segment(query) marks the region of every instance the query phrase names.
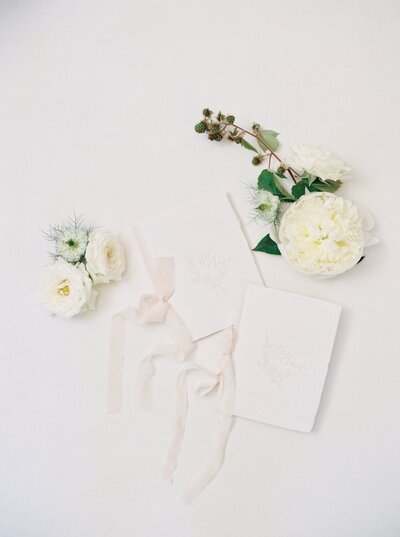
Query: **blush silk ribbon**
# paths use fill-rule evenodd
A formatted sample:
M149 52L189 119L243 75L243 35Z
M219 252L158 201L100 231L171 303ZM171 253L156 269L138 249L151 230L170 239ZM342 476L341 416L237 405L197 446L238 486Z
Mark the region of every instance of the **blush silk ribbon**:
M233 367L231 358L233 343L233 328L229 327L213 336L222 338L222 351L217 360L215 368L209 369L196 364L191 364L183 367L177 377L176 390L176 406L172 437L168 452L163 474L165 480L172 482L184 434L185 424L188 411L189 398L188 393L189 384L196 395L201 397L210 393L218 385L217 400L217 427L208 463L200 470L194 478L184 489L181 495L185 504L190 503L194 497L204 489L219 471L224 461L225 451L234 420L233 414L235 385Z
M194 344L190 333L169 302L174 290L174 263L172 258L151 258L138 235L144 259L154 287L154 293L143 295L140 299L138 308L127 308L113 316L112 321L108 371L108 383L106 407L108 412L120 412L122 405L122 375L123 371L126 325L129 320L138 324L157 323L164 323L174 343L159 343L140 361L138 371L137 393L139 408L150 410L153 402L151 386L151 380L155 373L154 358L163 357L182 362L193 352ZM217 399L217 430L209 462L183 491L182 496L185 503L189 503L216 475L223 463L225 450L233 422L233 412L235 383L231 355L233 344L233 328L230 327L214 335L222 338L222 352L214 369L207 369L197 364L191 364L183 368L178 375L176 387L176 406L172 438L169 448L163 474L165 479L172 482L184 434L185 422L188 410L188 399L189 376L194 382L195 393L199 396L205 395L218 386Z

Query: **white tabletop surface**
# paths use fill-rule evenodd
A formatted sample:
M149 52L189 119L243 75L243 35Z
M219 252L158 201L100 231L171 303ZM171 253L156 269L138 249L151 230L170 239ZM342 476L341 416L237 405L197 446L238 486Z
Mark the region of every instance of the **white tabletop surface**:
M400 193L399 150L399 4L396 0L302 1L275 0L168 1L130 0L0 0L0 136L1 220L0 501L0 536L9 537L395 537L400 535L399 487L400 483L399 213ZM205 106L235 114L240 123L249 125L255 120L281 133L282 152L293 142L315 143L338 153L354 168L354 177L342 192L370 208L375 216L380 243L355 270L330 281L314 281L292 271L281 258L256 254L267 285L334 301L344 307L339 333L314 433L302 434L241 420L234 427L223 468L209 487L188 507L183 506L177 492L205 458L212 435L212 399L193 400L180 464L173 487L159 481L171 426L175 366L160 366L156 412L144 415L136 409L133 398L135 363L150 334L133 330L128 339L131 351L125 370L126 398L121 415L104 414L107 346L111 313L135 303L147 280L131 235L134 223L217 188L229 190L246 224L249 219L244 184L257 178L250 153L232 144L215 144L194 133L193 127ZM71 214L74 210L121 235L129 256L129 269L123 282L102 288L97 310L68 321L49 317L38 301L38 288L48 246L39 230ZM261 227L246 226L252 244L264 234Z

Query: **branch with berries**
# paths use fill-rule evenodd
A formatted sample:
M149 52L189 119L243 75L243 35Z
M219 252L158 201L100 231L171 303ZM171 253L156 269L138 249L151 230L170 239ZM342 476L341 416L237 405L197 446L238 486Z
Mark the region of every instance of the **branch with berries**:
M230 141L242 146L246 149L256 153L252 160L252 164L257 166L267 161L269 169L274 159L278 164L277 174L283 178L287 172L290 179L296 184L299 176L298 172L291 167L284 164L276 152L279 146L278 133L272 130L265 130L257 123L253 123L251 130L244 129L235 123L235 116L231 115L226 115L221 112L214 114L210 109L206 108L203 111L203 119L194 126L197 133L207 133L209 140L220 142L225 138ZM247 138L254 139L258 147L256 147L249 142Z

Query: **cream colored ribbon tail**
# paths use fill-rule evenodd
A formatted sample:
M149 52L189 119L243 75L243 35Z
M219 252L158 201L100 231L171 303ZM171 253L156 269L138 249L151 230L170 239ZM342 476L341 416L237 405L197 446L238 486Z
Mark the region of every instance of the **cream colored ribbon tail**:
M182 495L183 500L187 504L206 487L219 471L223 463L226 447L234 420L233 415L235 384L233 366L231 357L233 344L233 328L229 327L218 334L223 338L223 351L216 368L212 371L197 365L188 366L179 373L177 380L176 395L177 399L173 433L164 469L163 476L167 480L172 481L182 443L188 409L188 375L203 377L195 386L195 393L199 396L205 395L218 385L217 402L217 427L209 460L205 467L201 469L195 477L184 489Z

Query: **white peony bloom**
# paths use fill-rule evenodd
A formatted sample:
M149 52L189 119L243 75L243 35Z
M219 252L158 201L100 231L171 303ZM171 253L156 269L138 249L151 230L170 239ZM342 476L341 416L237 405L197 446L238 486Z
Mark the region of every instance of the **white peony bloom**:
M70 225L72 226L67 226L55 231L54 238L56 245L55 252L57 257L61 257L68 262L73 263L79 262L84 256L88 240L88 229L84 227L80 227L76 225Z
M278 245L282 255L296 270L306 274L324 277L333 277L353 267L359 261L363 254L364 247L373 243L369 234L373 224L372 220L367 219L360 209L350 201L330 193L319 192L301 197L297 202L293 203L283 215L279 230Z
M255 189L253 193L253 201L255 208L256 216L262 220L269 223L273 222L277 216L278 211L279 207L280 201L279 197L274 195L270 192L266 190L259 189Z
M125 254L122 246L115 236L108 232L103 232L97 231L90 233L85 256L86 258L86 267L95 284L119 280L126 269L126 263Z
M344 181L349 175L351 170L339 157L327 150L314 146L306 144L299 144L291 147L290 151L285 163L300 172L305 171L320 178L323 181L331 180L335 181L339 180Z
M97 293L92 288L92 282L83 264L73 265L60 258L51 266L47 270L43 283L43 301L46 308L53 314L68 318L88 309L94 309L95 301Z

